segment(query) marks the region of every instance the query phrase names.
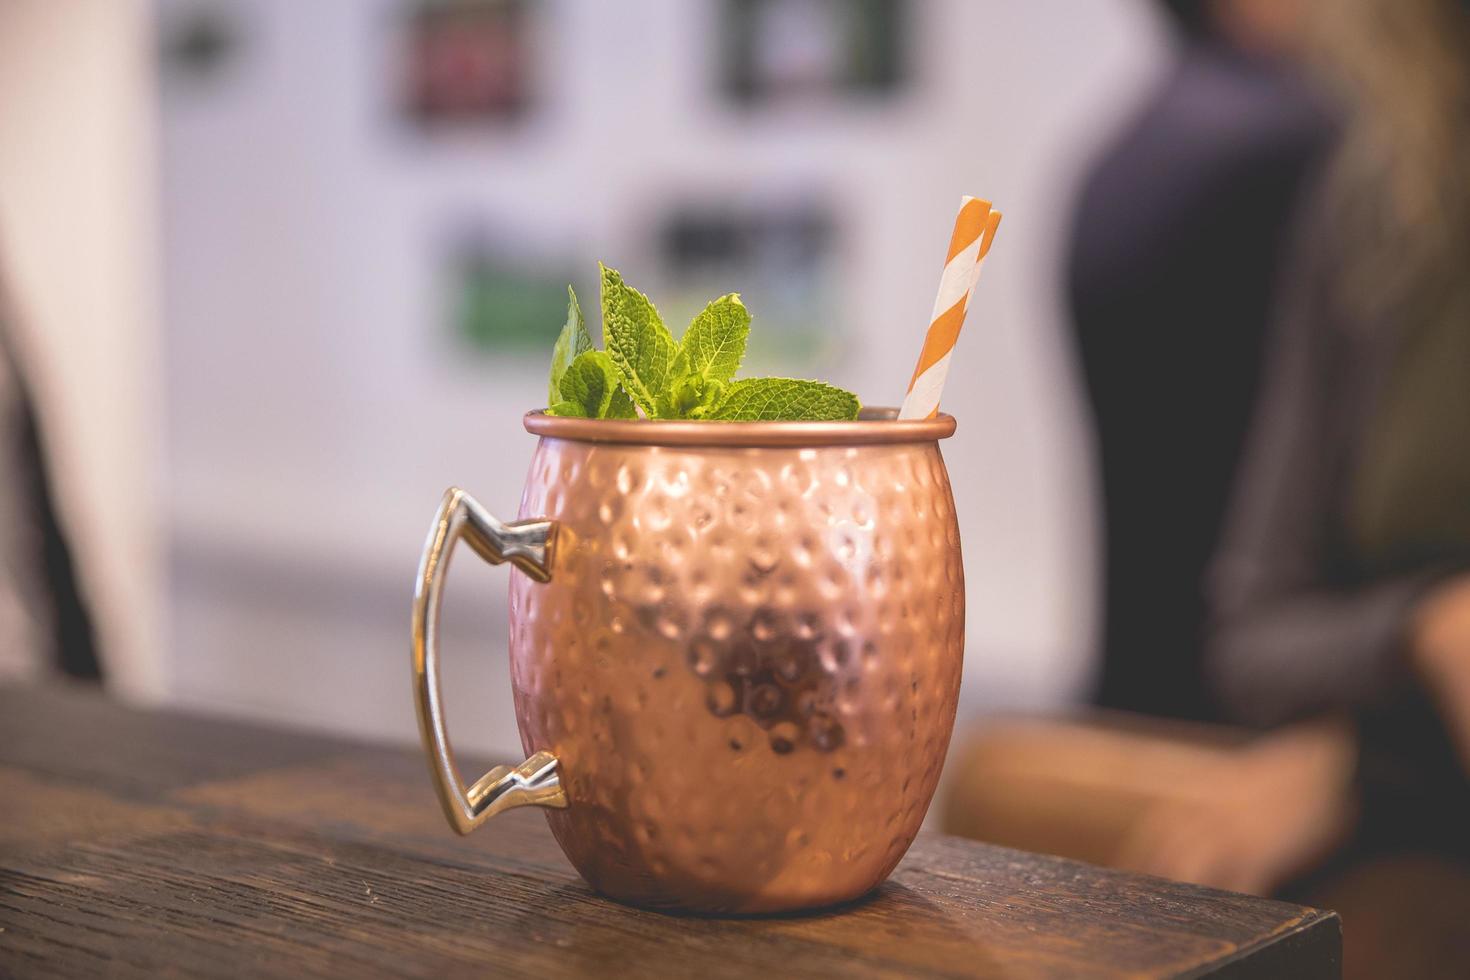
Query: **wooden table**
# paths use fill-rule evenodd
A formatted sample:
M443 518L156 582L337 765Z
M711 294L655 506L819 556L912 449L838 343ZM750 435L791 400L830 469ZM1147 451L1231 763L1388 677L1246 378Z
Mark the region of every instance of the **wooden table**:
M444 826L419 754L182 715L133 711L83 691L0 688L0 976L115 976L450 977L455 976L942 977L1216 976L1334 977L1340 974L1341 928L1333 913L1163 881L937 835L921 836L888 884L851 907L804 916L726 920L673 917L619 906L592 893L565 862L537 811L513 810L468 839L457 838Z

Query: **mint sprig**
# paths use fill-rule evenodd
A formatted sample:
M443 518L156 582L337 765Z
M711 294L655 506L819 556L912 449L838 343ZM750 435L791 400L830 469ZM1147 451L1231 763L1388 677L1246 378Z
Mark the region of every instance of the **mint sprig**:
M620 273L600 264L604 351L594 350L575 293L569 288L568 318L554 347L549 385L549 414L593 418L691 419L717 421L799 421L856 419L861 404L853 393L819 381L785 378L732 379L745 355L752 316L735 293L714 300L695 317L679 343L675 341L647 296L625 283Z

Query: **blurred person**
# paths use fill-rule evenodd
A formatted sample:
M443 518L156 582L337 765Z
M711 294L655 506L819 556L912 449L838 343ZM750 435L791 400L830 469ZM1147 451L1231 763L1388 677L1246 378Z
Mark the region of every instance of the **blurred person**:
M1293 213L1336 138L1336 110L1304 70L1312 0L1163 0L1179 42L1174 65L1101 154L1080 188L1066 272L1077 349L1097 438L1104 538L1102 659L1093 704L1130 715L1107 722L989 725L974 739L957 768L948 814L949 829L1105 863L1137 862L1121 835L1142 818L1144 801L1160 797L1190 799L1186 777L1198 768L1197 752L1213 758L1239 739L1208 729L1139 725L1143 716L1199 723L1220 720L1200 663L1207 615L1206 572L1220 539L1228 498L1258 389L1259 365ZM1103 829L1078 825L1072 791L1108 796ZM998 767L1025 785L1005 801L989 788ZM1026 758L1025 773L1007 760Z
M1142 869L1214 883L1241 875L1269 888L1330 858L1337 884L1322 885L1330 900L1356 908L1370 935L1397 945L1391 957L1346 933L1351 975L1459 976L1470 961L1470 838L1470 452L1470 140L1470 4L1462 0L1344 0L1322 27L1326 63L1339 73L1354 109L1325 179L1304 216L1272 343L1267 379L1213 581L1213 624L1206 646L1207 670L1230 719L1273 731L1260 741L1275 757L1243 755L1198 770L1194 806L1159 806L1137 830L1129 857ZM1397 916L1395 928L1372 928L1373 922Z
M1082 187L1074 224L1067 282L1076 340L1097 438L1104 517L1104 652L1094 701L1102 707L1189 719L1214 717L1198 660L1206 611L1204 582L1207 564L1218 543L1229 491L1255 397L1263 341L1294 201L1333 139L1334 115L1301 68L1307 0L1170 0L1166 3L1183 41L1175 65L1099 159Z
M1315 726L1319 739L1358 743L1358 782L1318 791L1318 808L1335 802L1343 822L1356 819L1369 845L1470 853L1470 791L1470 452L1470 181L1470 4L1460 0L1343 0L1323 26L1328 63L1340 72L1355 109L1327 176L1304 218L1271 352L1268 377L1214 579L1213 626L1205 651L1210 675L1231 719L1259 727ZM1295 794L1303 810L1312 805L1305 787ZM1241 860L1227 846L1214 862Z
M0 630L0 683L34 679L54 670L73 678L96 679L101 675L89 613L77 583L68 543L56 511L35 403L16 356L11 307L0 289L0 475Z
M1141 721L1000 724L970 747L947 809L949 826L981 835L1048 836L1057 850L1132 869L1245 891L1277 892L1344 910L1347 976L1458 976L1470 960L1470 861L1470 487L1470 274L1470 4L1463 0L1342 0L1319 8L1313 18L1322 64L1340 81L1345 113L1325 169L1312 181L1275 294L1263 381L1209 585L1209 622L1199 642L1201 689L1235 729L1164 727ZM1187 644L1153 654L1190 656ZM1158 411L1174 413L1174 400L1160 398Z
M1141 846L1155 802L1191 806L1209 787L1195 787L1190 776L1234 755L1240 735L1195 725L1221 719L1201 663L1208 609L1205 584L1257 393L1263 347L1294 212L1337 137L1336 109L1306 72L1312 0L1163 0L1179 41L1174 65L1102 153L1081 186L1066 274L1077 348L1097 438L1104 537L1104 635L1095 706L1128 714L1074 721L1005 721L985 725L959 756L946 816L948 829L1107 864L1139 866L1157 857ZM1331 761L1352 757L1334 741L1287 738L1267 757L1334 750ZM1276 885L1254 869L1231 885L1260 892Z

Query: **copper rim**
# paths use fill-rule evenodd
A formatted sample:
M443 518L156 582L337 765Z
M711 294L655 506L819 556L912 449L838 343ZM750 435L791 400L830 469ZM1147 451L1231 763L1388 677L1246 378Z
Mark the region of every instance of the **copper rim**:
M954 417L943 413L931 419L898 421L895 407L864 407L858 420L845 422L722 422L588 419L546 415L541 409L524 415L525 430L539 436L586 442L669 446L748 447L778 447L913 443L932 442L952 436L957 426Z

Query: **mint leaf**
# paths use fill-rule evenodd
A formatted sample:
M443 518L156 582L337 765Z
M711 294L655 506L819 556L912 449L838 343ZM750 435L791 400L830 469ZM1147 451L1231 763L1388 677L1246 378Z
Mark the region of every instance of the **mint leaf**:
M729 421L795 421L850 420L856 418L861 405L855 395L843 389L818 381L782 378L758 378L736 381L730 384L719 403L701 417L712 420Z
M592 350L578 355L561 378L560 387L561 402L554 406L553 414L574 414L578 417L597 418L607 417L611 402L618 385L617 372L607 352ZM575 412L561 411L567 403L575 407Z
M602 281L602 302L604 341L625 390L649 418L659 417L660 397L666 397L677 347L671 335L652 304L643 293L625 284L619 272L599 264Z
M620 386L614 392L605 417L612 419L637 419L638 415L633 402L625 389Z
M752 317L737 293L732 293L710 302L693 320L681 340L673 371L675 377L695 375L723 382L733 377L744 357Z
M568 289L569 302L566 321L554 345L548 388L548 406L556 406L561 399L560 383L569 366L581 354L593 349L592 339L586 328L584 320L575 292L569 284Z

